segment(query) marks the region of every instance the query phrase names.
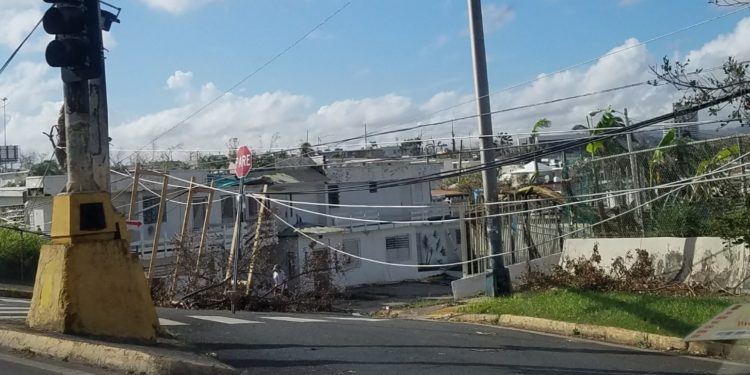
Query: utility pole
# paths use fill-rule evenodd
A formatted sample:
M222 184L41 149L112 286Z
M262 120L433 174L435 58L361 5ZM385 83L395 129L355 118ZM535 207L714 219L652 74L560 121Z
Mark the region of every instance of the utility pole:
M480 137L480 153L482 166L495 162L490 100L489 95L483 27L481 4L481 0L468 0L468 11L475 86L475 92L477 103L479 131ZM494 166L482 170L483 190L488 217L487 224L488 249L491 256L486 276L485 294L492 297L511 293L511 287L509 273L505 267L501 253L500 217L496 216L498 209L496 203L498 195L497 190L497 170Z
M451 127L452 145L452 153L454 153L455 155L456 149L456 142L455 138L454 125L453 121L451 121Z
M458 163L459 174L458 177L458 182L461 182L462 175L461 174L462 170L463 152L463 140L460 140L459 158Z
M139 261L129 251L129 238L124 217L114 210L109 192L96 185L92 153L92 125L105 126L91 108L102 111L101 100L91 103L89 80L103 79L102 29L106 29L117 19L114 14L100 10L100 0L44 0L53 4L46 12L42 20L45 32L56 36L48 45L45 52L46 61L51 67L60 68L63 87L68 180L65 191L55 196L53 200L51 241L41 247L36 280L27 321L28 326L35 329L60 333L144 341L155 341L159 325L146 279ZM108 161L107 149L101 149L101 156Z
M637 167L636 157L633 153L632 134L629 130L626 134L626 140L628 152L631 172L632 188L635 189L640 189L640 176ZM640 228L641 234L644 235L644 230L643 215L641 203L641 195L640 190L635 190L634 195L634 199L636 206L636 221ZM623 112L626 128L630 126L630 122L627 108L625 108Z

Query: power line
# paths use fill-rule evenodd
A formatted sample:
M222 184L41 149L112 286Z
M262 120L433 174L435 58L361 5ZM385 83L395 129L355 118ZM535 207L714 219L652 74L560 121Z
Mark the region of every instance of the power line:
M294 41L284 49L266 61L261 65L222 93L192 112L182 120L176 123L163 132L159 134L150 141L139 148L138 151L142 151L147 145L152 143L174 130L202 112L207 108L217 102L252 77L263 70L295 47L309 36L327 23L352 3L352 1L348 1L300 37ZM136 153L135 152L124 157L117 161L118 163Z
M577 148L589 143L603 140L624 134L629 131L640 129L672 119L705 109L741 96L750 94L750 88L744 87L728 95L696 105L671 112L658 116L624 127L607 129L598 134L583 140L566 141L554 146L540 150L535 150L523 155L505 158L482 164L472 167L468 167L456 172L440 172L413 178L396 179L378 184L379 188L393 187L438 180L478 172L488 168L495 168L558 153L564 151ZM331 192L361 191L369 189L369 183L364 183L334 190L302 190L294 192L284 192L284 194L309 194ZM737 83L745 85L747 82Z
M523 86L575 68L593 63L605 57L611 56L631 49L639 47L658 40L666 38L679 33L684 32L703 25L735 14L745 10L750 9L750 5L713 17L704 20L667 33L656 36L634 45L620 48L598 56L569 66L550 73L544 73L537 76L535 78L511 85L490 93L487 95L491 96ZM430 117L442 112L468 104L473 103L481 97L468 100L431 113L425 117Z
M39 20L32 29L26 36L12 53L6 61L0 68L0 75L3 73L24 45L37 29L42 22L43 18L40 18Z
M289 223L275 213L271 212L275 217L285 225L296 233L320 245L347 256L372 263L395 267L414 268L442 268L462 265L509 254L513 252L508 252L489 255L470 260L464 261L441 264L407 264L382 261L349 253L343 250L336 248L313 237L308 235L298 228ZM561 239L602 224L623 216L668 196L682 189L689 184L679 186L648 201L617 214L599 221L590 225L566 233L536 244L537 246ZM696 181L701 179L710 173L706 173L699 176L692 177L691 180ZM530 249L533 246L527 246L526 248L518 249L514 251L519 252ZM730 161L730 163L734 162L740 158Z

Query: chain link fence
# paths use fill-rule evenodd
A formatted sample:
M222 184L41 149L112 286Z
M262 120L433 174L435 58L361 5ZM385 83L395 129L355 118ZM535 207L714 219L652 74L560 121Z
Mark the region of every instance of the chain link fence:
M713 236L712 225L714 219L744 205L748 187L744 154L750 150L750 134L700 141L689 141L685 138L678 138L666 146L621 153L612 156L582 157L566 166L563 171L562 191L569 201L581 201L602 198L592 202L565 207L562 220L573 230L580 229L571 237L678 237ZM604 149L622 149L626 143L625 136L609 140ZM585 229L591 225L605 220L602 224Z

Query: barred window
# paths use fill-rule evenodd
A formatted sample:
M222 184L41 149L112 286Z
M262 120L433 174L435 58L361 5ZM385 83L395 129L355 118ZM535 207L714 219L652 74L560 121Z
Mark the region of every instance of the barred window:
M402 262L411 259L410 246L410 237L407 233L403 235L392 236L386 237L386 262Z

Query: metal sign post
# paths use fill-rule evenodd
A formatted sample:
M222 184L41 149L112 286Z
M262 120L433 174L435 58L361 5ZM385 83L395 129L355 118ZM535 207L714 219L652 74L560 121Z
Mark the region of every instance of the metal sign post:
M230 295L231 311L235 313L236 303L239 298L239 294L237 290L239 267L239 262L241 258L242 250L242 224L244 220L244 210L243 208L245 196L244 192L245 178L252 167L252 153L247 146L241 146L237 151L235 166L235 174L239 179L239 186L238 207L236 223L237 229L237 234L234 245L235 249L232 274L232 289Z

